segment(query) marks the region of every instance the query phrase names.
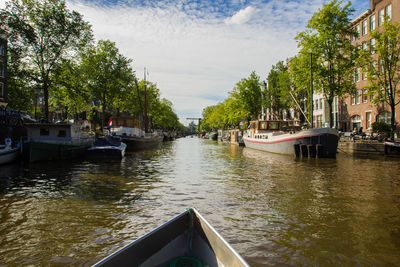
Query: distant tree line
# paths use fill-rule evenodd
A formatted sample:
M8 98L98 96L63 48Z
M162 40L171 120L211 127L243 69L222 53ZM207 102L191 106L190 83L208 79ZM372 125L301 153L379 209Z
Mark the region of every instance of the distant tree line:
M68 10L64 0L9 0L4 9L0 9L0 31L8 37L8 97L9 107L27 112L37 118L49 120L52 112L62 113L63 119L76 118L78 114L84 112L88 114L89 119L96 120L104 126L106 119L113 114L117 116L123 112L138 117L143 117L145 96L147 101L148 114L154 127L166 130L183 130L184 126L180 122L170 101L160 97L160 91L155 83L138 80L131 66L133 61L127 58L120 53L115 43L109 40L100 40L95 44L90 23L83 20L83 16L75 11Z

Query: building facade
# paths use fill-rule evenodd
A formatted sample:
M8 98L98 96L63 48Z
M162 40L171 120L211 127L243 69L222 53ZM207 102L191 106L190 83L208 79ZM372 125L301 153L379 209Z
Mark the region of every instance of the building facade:
M357 89L357 93L354 95L350 95L345 99L344 106L346 114L343 117L343 130L348 131L355 129L359 130L362 126L363 131L371 131L371 126L374 121L383 121L390 124L391 118L391 110L389 106L385 104L378 105L371 103L371 97L367 96L368 89L364 88L368 85L367 76L361 69L357 68L354 73L354 77ZM352 21L352 26L358 34L358 36L351 37L352 44L366 50L367 49L373 49L375 45L375 40L370 38L369 33L374 30L378 29L383 25L384 19L386 16L392 21L400 22L400 0L371 0L371 9L368 9ZM400 106L396 106L396 121L400 123Z
M6 105L8 89L7 91L7 40L6 36L0 34L0 105Z

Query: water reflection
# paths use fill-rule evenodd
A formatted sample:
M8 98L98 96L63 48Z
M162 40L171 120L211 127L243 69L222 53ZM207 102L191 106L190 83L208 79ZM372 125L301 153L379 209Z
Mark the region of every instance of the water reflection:
M298 159L195 138L186 138L165 144L159 149L129 154L121 161L81 161L44 163L25 166L17 164L0 167L0 255L5 265L89 265L178 214L188 207L196 207L207 219L252 266L281 265L395 265L400 261L398 253L400 246L400 171L397 160L383 158L376 160L339 155L337 159Z

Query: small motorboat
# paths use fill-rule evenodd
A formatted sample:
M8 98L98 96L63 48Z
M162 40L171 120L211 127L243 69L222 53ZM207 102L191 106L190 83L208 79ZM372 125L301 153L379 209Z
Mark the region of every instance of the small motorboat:
M15 146L13 146L12 141L10 138L6 138L5 141L5 145L0 145L0 165L9 163L14 161L18 158L20 150L21 143L17 143L19 144Z
M90 147L87 151L87 156L90 158L120 158L124 157L126 148L127 147L125 143L121 142L121 139L117 137L111 136L107 136L96 139L94 146Z
M191 208L147 234L143 236L95 264L94 266L197 266L225 266L234 267L249 266L242 258L215 230L196 210Z

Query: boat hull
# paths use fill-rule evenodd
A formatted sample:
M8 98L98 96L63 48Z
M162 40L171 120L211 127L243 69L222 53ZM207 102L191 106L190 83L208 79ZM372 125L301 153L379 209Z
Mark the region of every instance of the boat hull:
M87 149L92 145L88 144L74 145L51 143L37 142L32 141L27 143L24 149L25 153L26 160L30 162L44 161L49 160L63 160L77 158L85 156Z
M126 151L132 152L137 151L151 149L156 148L161 144L163 140L163 136L142 137L121 136L121 141L125 143L127 146Z
M250 138L246 136L242 138L246 147L279 154L298 155L302 151L296 151L296 146L301 150L303 146L310 150L312 146L315 151L315 156L326 158L332 158L336 157L338 143L339 139L338 132L336 129L328 128L320 128L316 129L309 129L290 134L290 133L281 134L267 139L262 139Z
M116 147L116 146L93 147L89 148L87 151L87 156L90 158L113 158L120 159L124 157L126 148L126 144L122 143L121 142L121 146Z
M207 264L207 266L230 266L234 267L249 266L229 245L200 214L195 209L191 209L183 213L151 232L135 241L94 265L95 266L182 266L184 265L173 265L181 259L186 260L201 261ZM187 264L186 266L200 266Z
M19 148L15 148L13 149L12 149L4 151L0 151L0 165L1 165L13 162L14 161L18 158L20 149Z

